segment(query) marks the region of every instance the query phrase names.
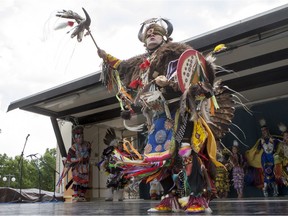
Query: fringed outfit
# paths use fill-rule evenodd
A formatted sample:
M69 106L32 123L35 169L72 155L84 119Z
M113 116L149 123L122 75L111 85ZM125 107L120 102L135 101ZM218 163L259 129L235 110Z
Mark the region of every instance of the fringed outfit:
M281 162L281 171L282 169L281 176L282 184L285 184L283 185L288 186L288 142L284 140L279 144L279 145L276 153L279 155L279 159Z
M83 199L85 196L86 190L88 189L89 177L89 160L91 152L91 144L88 142L84 141L81 143L74 143L70 148L68 151L66 166L72 166L73 185L72 187L74 191L74 196L75 200L79 199L79 197Z
M223 72L224 68L214 65L214 54L226 48L223 44L216 46L214 50L205 57L188 45L183 43L173 43L171 37L173 26L168 19L160 18L152 18L143 22L138 33L138 39L146 45L147 53L123 61L103 51L97 46L99 57L103 58L102 79L109 90L116 86L117 96L121 109L121 117L125 119L124 124L127 129L126 121L130 119L136 105L140 107L146 119L146 126L148 130L148 141L143 156L134 151L137 157L122 155L122 152L115 152L114 157L125 178L133 178L148 182L156 179L161 182L165 196L158 206L152 211L176 211L180 209L189 212L201 212L208 209L208 203L212 197L215 197L216 191L214 183L217 175L216 168L224 166L216 160L216 139L220 139L228 132L234 113L234 105L233 96L227 86L223 86L220 81L215 81L216 72ZM86 18L85 23L83 18L70 11L59 12L58 16L65 18L74 18L79 24L70 37L78 36L78 41L81 41L84 30L88 30L91 19L83 8ZM180 205L177 196L183 198Z
M216 160L216 139L221 138L228 130L234 111L233 107L234 103L230 92L218 82L214 80L218 68L213 63L211 55L203 64L198 62L193 65L198 67L195 77L185 81L189 84L184 91L180 91L176 68L180 57L185 51L190 50L194 51L191 47L185 44L168 42L163 44L153 52L141 55L122 61L108 54L103 67L104 81L111 90L114 81L118 90L117 96L122 112L133 112L133 106L140 106L147 121L148 135L147 143L144 150L143 159L134 160L125 156L118 157L118 164L127 179L133 177L141 181L151 182L154 178L161 182L165 195L159 205L151 210L159 212L170 211L202 212L206 210L211 199L217 196L215 185L217 167L224 167L221 163ZM169 94L175 94L181 101L169 102ZM158 78L165 83L170 82L166 85L158 85ZM198 55L193 61L198 61ZM191 67L190 72L195 70Z
M117 199L119 201L123 201L124 197L124 188L128 183L128 179L124 177L124 173L122 168L116 164L119 159L119 155L132 159L136 150L133 148L131 143L127 140L121 140L115 136L116 134L113 128L109 128L106 133L104 140L104 142L108 147L105 148L101 156L101 161L96 165L100 171L104 171L107 175L106 188L107 186L107 192L105 201L112 201Z
M266 198L268 195L268 188L270 184L273 189L273 196L278 196L278 187L277 185L275 176L280 176L282 175L277 173L280 171L276 172L275 166L279 166L280 162L278 158L274 158L279 141L279 139L272 137L274 136L270 136L266 138L261 138L256 142L255 146L250 149L250 150L246 152L246 157L249 165L258 169L258 171L260 167L262 169L263 181L264 184L263 189L263 193Z
M241 198L243 196L244 180L244 160L243 156L239 153L232 153L232 154L229 159L230 164L231 162L232 168L232 179L234 188L237 192L239 198Z

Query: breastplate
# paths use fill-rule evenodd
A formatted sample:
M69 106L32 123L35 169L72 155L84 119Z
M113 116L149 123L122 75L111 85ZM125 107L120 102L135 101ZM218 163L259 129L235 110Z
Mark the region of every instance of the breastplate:
M269 154L273 153L274 148L274 144L270 142L266 143L263 143L262 146L265 153Z

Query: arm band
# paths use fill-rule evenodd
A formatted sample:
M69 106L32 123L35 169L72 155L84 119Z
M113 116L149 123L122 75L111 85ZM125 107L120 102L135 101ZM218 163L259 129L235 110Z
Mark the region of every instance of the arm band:
M106 59L105 61L112 67L115 69L117 69L119 65L122 61L113 56L109 54L107 54Z

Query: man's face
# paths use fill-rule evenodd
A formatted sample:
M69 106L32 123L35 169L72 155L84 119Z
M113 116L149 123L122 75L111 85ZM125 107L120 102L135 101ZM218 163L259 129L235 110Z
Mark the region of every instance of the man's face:
M232 153L236 154L238 152L238 148L236 146L232 146Z
M148 30L146 34L146 41L145 39L146 46L149 50L153 49L159 45L163 42L163 38L162 35L156 34L155 33L153 28L152 28Z
M73 138L75 143L77 143L81 144L83 141L83 133L75 133Z
M268 128L264 127L262 128L261 129L261 130L263 138L268 138L270 134Z

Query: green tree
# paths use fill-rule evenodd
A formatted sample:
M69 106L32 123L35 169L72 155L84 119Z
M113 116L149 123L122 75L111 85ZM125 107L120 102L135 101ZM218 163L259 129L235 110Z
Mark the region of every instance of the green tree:
M0 153L0 176L1 174L0 185L2 187L6 187L10 185L10 187L16 187L17 185L18 170L17 163L12 157L9 157L5 154L1 155ZM3 181L3 177L5 177L7 178L6 182ZM14 183L12 180L13 176L16 180Z
M32 160L23 160L22 184L22 188L26 189L27 188L40 188L41 184L41 179L39 179L41 173L38 170L38 159L34 159Z
M56 164L56 149L54 148L52 149L46 149L46 151L42 157L40 158L39 165L42 175L42 180L43 178L42 185L42 189L45 190L50 191L54 191L54 183Z
M54 191L54 171L56 167L56 149L54 148L52 149L46 149L44 155L38 158L30 160L23 158L22 163L23 164L22 171L22 189L33 188L41 188L41 190ZM15 182L10 181L10 187L16 188L20 188L20 181L21 173L20 175L21 169L20 170L21 162L21 156L16 156L15 158L9 157L5 154L0 154L0 173L1 177L0 182L0 187L8 187L8 181L5 182L2 180L4 176L12 175L16 178Z

